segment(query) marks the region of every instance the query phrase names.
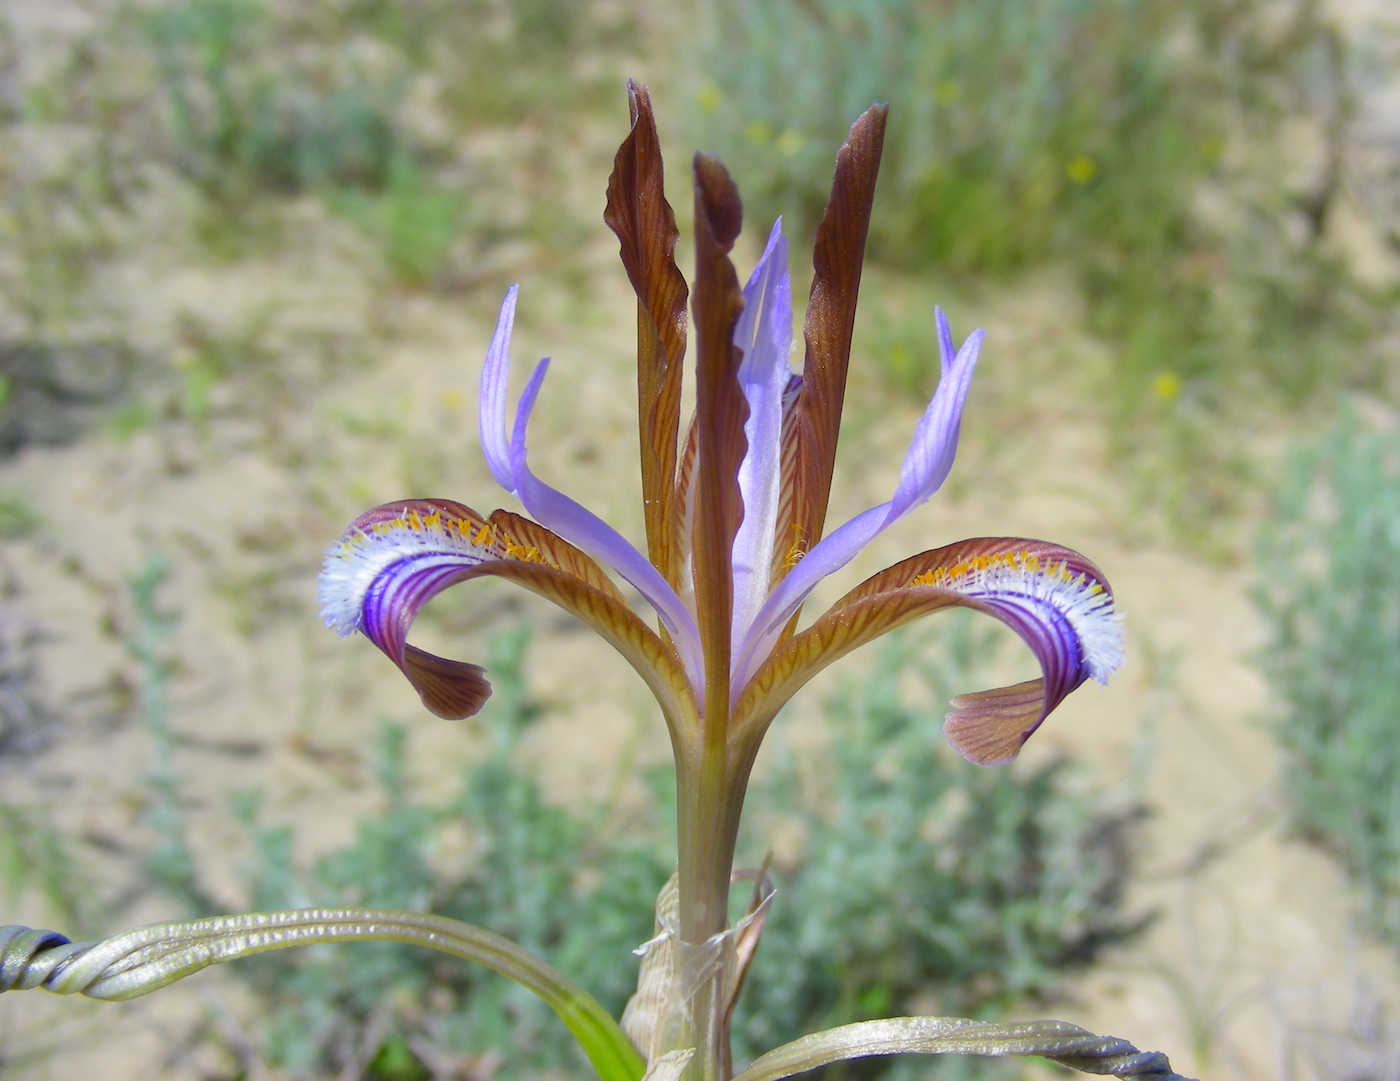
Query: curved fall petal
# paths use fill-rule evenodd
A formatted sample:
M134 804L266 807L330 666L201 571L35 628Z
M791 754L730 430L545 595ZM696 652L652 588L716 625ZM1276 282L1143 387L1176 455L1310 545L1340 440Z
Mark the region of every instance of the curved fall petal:
M637 589L651 605L677 643L688 672L697 683L701 666L699 639L694 620L666 579L626 538L574 500L538 479L529 469L526 442L527 424L549 366L547 358L538 363L518 404L513 429L507 424L507 390L510 346L517 287L512 287L503 303L495 333L482 370L479 419L483 451L493 476L507 491L519 498L527 511L543 525L607 565Z
M945 481L954 461L964 406L984 335L980 330L972 333L955 355L946 317L936 308L940 350L941 372L938 387L915 431L901 468L901 477L893 499L856 516L826 536L797 562L784 579L777 585L746 632L735 669L733 687L736 693L752 678L782 634L784 627L820 581L845 565L879 533L927 500Z
M737 475L744 512L733 544L734 618L735 650L739 647L738 637L752 621L766 599L770 581L781 486L781 463L784 397L791 375L788 360L792 337L791 285L787 266L787 246L779 221L775 223L763 254L743 291L744 307L734 332L734 344L744 353L737 375L750 411L744 426L747 447Z
M478 711L490 692L479 666L438 657L406 644L407 634L416 616L432 597L453 585L485 575L509 579L556 603L601 635L629 661L651 688L672 723L686 724L693 713L686 677L673 651L628 608L605 574L587 555L538 524L500 510L486 520L466 506L447 500L406 500L375 508L354 521L339 541L328 549L319 582L323 620L343 636L360 630L400 667L433 713L450 718L469 716Z
M743 691L736 714L749 739L758 738L778 709L818 671L857 647L933 611L952 606L968 607L994 616L1013 629L1030 647L1042 670L1042 678L1011 687L959 696L945 720L944 734L964 756L983 765L1011 761L1030 734L1069 693L1088 677L1103 682L1122 660L1122 626L1109 585L1097 567L1076 552L1045 542L1013 538L978 538L923 553L876 574L839 601L812 626L780 646Z

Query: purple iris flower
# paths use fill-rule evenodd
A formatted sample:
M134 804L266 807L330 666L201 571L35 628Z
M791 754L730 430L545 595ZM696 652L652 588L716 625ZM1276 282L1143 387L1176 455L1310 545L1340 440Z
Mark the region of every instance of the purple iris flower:
M870 578L800 631L799 611L815 586L939 489L953 465L962 413L983 338L979 330L957 346L943 312L934 312L942 371L935 395L915 429L892 498L824 534L863 252L885 123L883 106L861 116L839 155L830 203L817 234L814 281L804 329L806 353L800 374L791 370L792 310L786 239L776 223L757 266L742 289L729 258L742 215L737 192L720 163L700 155L694 161L697 273L689 287L674 263L675 223L665 196L654 122L644 88L632 86L633 129L617 156L605 218L621 240L623 261L638 296L640 440L647 532L645 552L574 500L539 479L528 466L527 429L550 363L539 361L510 417L507 389L517 286L506 295L481 376L480 436L489 471L529 517L499 510L485 517L456 502L434 499L393 502L360 516L328 552L320 583L324 618L340 634L362 631L403 669L433 713L454 718L476 713L490 692L480 667L427 654L406 643L409 626L428 599L452 585L484 574L508 578L558 603L601 633L625 655L657 695L678 750L722 741L743 775L776 711L821 668L865 642L940 608L961 605L999 618L1028 642L1043 677L1018 686L960 696L945 720L946 736L970 761L1005 762L1065 696L1090 676L1103 682L1122 660L1121 621L1104 575L1082 555L1046 542L1012 538L976 538L918 554ZM697 412L682 437L679 421L682 358L692 331L696 344ZM608 572L635 588L655 614L655 626L630 606Z

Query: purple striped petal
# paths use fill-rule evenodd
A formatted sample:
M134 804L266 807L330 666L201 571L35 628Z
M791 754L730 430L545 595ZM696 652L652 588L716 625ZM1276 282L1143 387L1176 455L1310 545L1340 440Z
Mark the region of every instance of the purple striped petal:
M676 644L693 685L698 688L703 665L698 631L693 617L664 577L634 546L608 524L574 500L538 479L528 467L526 441L528 422L550 363L547 357L537 364L517 407L514 429L509 448L509 464L512 489L533 519L602 562L637 589L657 613Z
M945 736L968 759L983 765L1009 761L1050 712L1086 679L1093 678L1103 685L1123 661L1123 618L1101 573L1081 557L1050 561L1032 552L1012 550L917 578L914 583L957 592L1006 624L1028 644L1042 669L1042 679L1014 687L957 696L943 724Z
M376 508L359 517L327 551L319 582L323 621L342 637L360 630L406 674L431 712L443 717L458 718L474 715L490 694L481 666L434 656L406 644L407 632L425 604L448 587L476 575L483 564L501 559L492 531L481 522L460 516L468 509L456 504L437 505L432 501L413 501Z
M893 499L858 515L825 537L802 558L774 590L743 635L733 684L735 696L764 662L785 625L820 581L846 564L880 532L928 499L945 481L954 460L962 412L984 335L980 330L973 333L955 354L948 322L940 309L936 309L941 368L940 382L928 407L918 424L901 469L901 477Z
M744 289L744 310L735 328L734 341L744 355L737 374L750 411L745 426L747 449L737 474L745 513L734 540L732 561L734 585L734 649L738 649L742 632L752 621L766 599L770 583L781 482L780 462L784 396L791 376L788 360L792 337L791 287L787 264L787 246L779 220L774 224L766 249Z
M1041 668L1040 679L957 697L943 729L950 742L971 761L989 765L1014 760L1023 743L1063 698L1088 677L1104 682L1123 659L1122 619L1103 573L1080 553L1045 542L1019 538L974 538L915 555L870 577L841 599L811 625L778 648L747 685L737 706L742 724L756 724L758 736L784 702L817 673L845 654L921 617L956 605L980 611L1003 621L1029 645Z

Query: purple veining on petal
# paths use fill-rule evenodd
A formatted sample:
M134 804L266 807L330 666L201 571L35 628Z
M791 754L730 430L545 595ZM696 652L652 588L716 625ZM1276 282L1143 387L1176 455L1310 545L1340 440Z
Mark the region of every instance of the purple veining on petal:
M482 449L492 476L506 491L515 492L510 463L510 441L507 429L507 401L510 346L519 285L511 285L501 307L496 328L481 372L479 406L479 426Z
M364 599L361 630L377 646L398 663L402 662L407 633L419 612L431 599L460 580L483 561L481 557L472 557L464 553L413 554L384 568L373 581Z
M1079 639L1065 614L1048 602L1029 597L977 597L989 613L999 619L1025 641L1039 664L1046 683L1046 712L1052 709L1088 677L1081 659L1082 649Z
M765 660L785 625L821 580L845 565L880 532L929 498L946 479L955 455L962 412L984 335L981 330L974 332L954 355L951 334L941 308L935 311L940 347L941 375L935 394L918 425L901 469L901 478L893 499L860 514L826 536L801 559L773 591L743 634L734 669L733 692L736 696Z
M664 577L634 546L608 524L574 500L536 478L528 467L526 441L528 422L549 366L548 357L538 363L518 403L509 450L509 465L512 488L532 518L607 565L639 591L657 613L676 644L692 684L699 688L703 665L699 636L694 619Z
M1032 714L1006 716L1007 703L998 692L981 692L955 699L944 730L961 752L976 760L978 740L968 741L969 725L1012 723L1022 727L1016 737L1021 744L1062 700L1089 677L1103 682L1122 661L1122 619L1104 582L1090 566L1074 566L1075 561L1031 565L1022 555L990 560L940 584L970 598L982 610L1002 621L1028 644L1041 669L1044 695ZM979 721L974 718L990 703L993 712Z
M1123 645L1122 618L1110 589L1098 569L1078 554L1062 550L1055 554L1013 547L1017 542L1009 539L1001 543L1010 546L983 559L967 561L931 584L971 598L1008 624L1027 642L1039 661L1050 693L1048 710L1088 677L1103 682L1122 663Z
M750 409L745 428L747 448L737 476L745 513L733 543L734 617L734 649L739 648L740 637L767 597L772 566L775 527L781 490L780 458L784 399L791 374L787 363L792 337L791 287L787 264L787 245L778 219L772 230L765 251L744 289L744 309L735 328L734 341L744 355L737 375Z
M801 374L791 372L784 387L781 403L782 416L786 419L791 411L795 406L803 386L803 378Z

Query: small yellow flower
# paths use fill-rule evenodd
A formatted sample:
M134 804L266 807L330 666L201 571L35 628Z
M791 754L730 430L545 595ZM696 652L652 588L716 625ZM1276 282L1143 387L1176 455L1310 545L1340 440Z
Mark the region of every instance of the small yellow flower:
M1165 402L1171 402L1179 396L1183 387L1183 383L1180 377L1176 373L1168 371L1159 373L1152 381L1152 392L1159 399Z
M1098 176L1099 167L1095 161L1086 155L1080 154L1071 159L1066 168L1066 173L1069 179L1074 183L1081 186L1087 186Z
M719 88L712 82L707 81L699 89L696 96L697 103L706 114L714 114L720 106L722 98Z
M775 149L786 158L791 158L801 151L806 144L806 138L798 131L794 129L786 129L775 141Z
M774 133L772 127L766 122L762 120L753 120L744 129L745 137L753 144L759 146L766 146L774 141Z

